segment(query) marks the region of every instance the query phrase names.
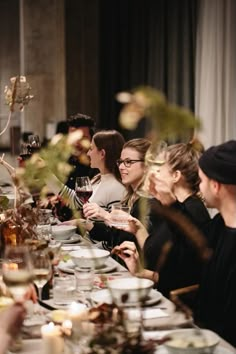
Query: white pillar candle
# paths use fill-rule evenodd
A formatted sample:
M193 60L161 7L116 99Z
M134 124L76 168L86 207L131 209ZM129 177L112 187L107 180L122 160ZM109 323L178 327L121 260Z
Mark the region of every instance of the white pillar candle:
M51 322L50 323L41 327L42 340L43 348L43 353L46 354L62 354L62 353L64 349L64 343L63 339L61 335L60 327L55 325Z
M88 310L86 306L86 305L80 303L72 302L68 310L68 316L72 323L72 329L76 331L76 327L78 327L81 321L87 317Z

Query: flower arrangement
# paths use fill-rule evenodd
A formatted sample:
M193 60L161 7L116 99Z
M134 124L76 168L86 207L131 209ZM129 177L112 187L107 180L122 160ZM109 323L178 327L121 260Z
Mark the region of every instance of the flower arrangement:
M4 134L7 129L9 125L11 120L12 112L19 110L19 111L23 111L25 104L26 106L33 97L30 93L31 88L29 84L26 80L26 76L15 76L17 77L12 77L10 80L10 87L6 86L4 91L5 95L5 101L7 105L8 105L10 109L7 122L5 128L0 132L0 136Z
M135 129L138 123L143 117L147 117L150 121L152 125L152 141L168 139L175 140L176 138L180 139L180 138L184 139L192 133L194 129L200 129L200 119L194 115L191 111L183 107L178 106L167 101L167 100L163 93L149 86L136 87L132 92L119 92L116 97L119 102L123 104L123 107L120 112L119 120L122 127L130 130Z

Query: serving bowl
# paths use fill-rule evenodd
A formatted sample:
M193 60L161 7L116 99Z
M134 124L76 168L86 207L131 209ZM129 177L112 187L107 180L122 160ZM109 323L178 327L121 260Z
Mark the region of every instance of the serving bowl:
M61 224L52 226L52 235L55 239L60 240L66 240L73 236L75 233L77 228L75 227L77 226L67 225L59 225Z
M110 252L106 250L93 248L82 248L77 250L69 252L73 263L78 267L85 267L102 268L104 265L110 254Z
M110 280L106 283L111 292L113 300L118 304L127 303L136 303L144 301L148 296L152 288L153 288L154 282L148 279L139 278L135 277L130 277L126 278L121 278Z
M170 354L201 354L205 353L209 354L213 353L215 348L218 344L220 339L218 335L210 330L202 329L181 329L177 330L172 330L166 337L170 339L163 343Z

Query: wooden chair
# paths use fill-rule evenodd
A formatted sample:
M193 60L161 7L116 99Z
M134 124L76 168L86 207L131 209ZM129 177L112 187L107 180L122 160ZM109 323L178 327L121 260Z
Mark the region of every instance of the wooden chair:
M170 299L176 306L178 308L182 311L190 318L193 314L196 302L196 298L198 289L199 288L199 284L195 284L190 286L180 288L170 291Z

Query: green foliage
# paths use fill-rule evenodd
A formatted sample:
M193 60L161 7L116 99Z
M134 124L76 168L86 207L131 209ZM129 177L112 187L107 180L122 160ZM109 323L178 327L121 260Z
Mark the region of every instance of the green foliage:
M52 142L47 145L47 147L41 149L39 153L33 154L31 158L26 161L25 168L21 168L17 170L17 175L25 186L31 191L41 191L45 184L45 182L53 173L63 184L71 170L71 166L67 162L69 158L74 151L73 145L69 143L68 136L58 135L57 139L52 140Z
M124 104L124 105L120 113L120 122L122 126L127 129L134 129L141 118L146 117L151 120L153 138L160 140L168 138L170 139L181 138L186 138L192 130L200 128L200 120L192 112L185 108L169 103L161 92L151 87L146 86L142 86L133 90L133 93L121 93L117 95L117 100Z

